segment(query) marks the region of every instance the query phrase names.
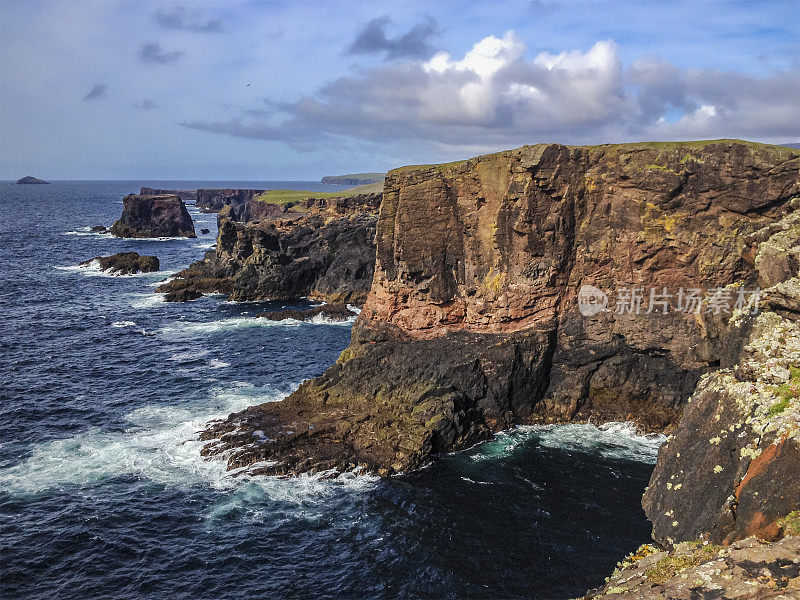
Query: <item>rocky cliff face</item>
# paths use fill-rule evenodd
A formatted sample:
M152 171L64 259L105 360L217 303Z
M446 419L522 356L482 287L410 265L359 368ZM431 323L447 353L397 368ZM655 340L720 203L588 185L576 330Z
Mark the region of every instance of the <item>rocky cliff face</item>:
M196 206L206 212L218 212L227 206L242 206L260 194L264 193L264 190L246 189L198 189L196 192Z
M177 274L176 278L159 288L172 301L192 300L205 293L222 292L234 300L317 298L329 302L362 304L365 300L372 278L375 257L374 238L380 194L324 199L310 198L290 206L252 200L243 205L229 205L223 208L218 219L219 227L216 249L208 252L204 260Z
M176 195L161 195L155 196L130 194L123 199L123 212L121 218L114 223L109 229L111 233L119 237L145 238L154 237L196 237L193 222L182 200Z
M800 192L800 153L791 149L731 141L676 144L638 144L589 147L533 146L445 165L408 167L388 173L377 231L377 259L371 291L354 328L351 346L324 376L305 383L285 401L251 408L209 428L206 453L229 452L231 468L261 462L260 473L295 473L360 465L383 475L420 466L434 453L462 448L514 424L579 420L633 419L646 429L673 429L702 373L735 364L739 352L725 312L716 309L721 288L744 292L757 284L758 233L790 211L789 200ZM607 309L587 317L578 312L580 291L602 301L607 293ZM685 310L692 297L703 300L698 310ZM254 441L255 430L263 431L266 438Z
M785 533L783 522L787 515L800 508L800 280L797 276L800 247L800 200L793 200L788 216L752 236L757 240L755 259L759 285L763 288L759 313L755 316L750 309L737 310L729 319L731 345L738 355L733 366L702 376L674 435L660 450L658 462L643 502L647 515L652 522L654 539L662 545L670 545L677 541L700 539L723 544L752 535L767 540L775 540Z

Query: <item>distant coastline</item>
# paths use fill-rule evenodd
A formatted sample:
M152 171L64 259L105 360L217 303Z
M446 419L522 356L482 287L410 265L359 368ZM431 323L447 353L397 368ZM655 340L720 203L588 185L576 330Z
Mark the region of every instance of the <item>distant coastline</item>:
M385 180L386 173L359 173L357 174L349 174L334 176L326 176L321 178L320 182L323 184L329 184L355 186L377 183L381 183Z

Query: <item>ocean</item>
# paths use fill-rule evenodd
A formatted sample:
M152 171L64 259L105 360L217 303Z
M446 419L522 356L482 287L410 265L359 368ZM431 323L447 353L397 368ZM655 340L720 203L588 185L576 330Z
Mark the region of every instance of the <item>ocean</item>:
M199 238L124 240L89 232L92 225L110 225L121 213L123 196L145 186L172 189L242 187L341 190L311 182L75 181L29 186L0 182L0 237L3 253L0 295L2 385L0 395L0 598L149 598L160 599L283 598L562 599L578 596L603 582L624 555L649 539L649 525L639 505L663 437L638 435L629 424L520 427L462 453L445 456L421 471L385 479L348 474L333 480L313 478L251 478L226 472L223 461L203 459L197 434L208 421L258 403L281 400L307 378L322 374L348 344L352 322L271 322L254 317L257 311L306 306L310 303L232 303L216 295L185 304L167 303L154 291L158 283L200 257L215 242L216 216L189 207ZM159 256L161 272L117 277L76 265L82 260L128 250Z

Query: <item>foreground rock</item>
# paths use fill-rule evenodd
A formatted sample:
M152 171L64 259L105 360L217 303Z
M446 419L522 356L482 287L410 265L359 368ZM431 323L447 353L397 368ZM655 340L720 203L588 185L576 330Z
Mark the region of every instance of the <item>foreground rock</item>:
M96 233L103 233L107 232L108 228L102 225L96 225L98 226L93 226L90 230L91 232Z
M26 176L16 181L16 184L50 184L47 181L30 176Z
M681 544L670 552L656 551L646 546L620 564L604 587L586 595L585 600L604 598L619 600L694 600L702 599L774 600L787 600L800 597L800 537L794 535L774 543L765 543L753 537L739 541L726 548L697 542Z
M82 266L97 262L101 270L123 275L129 274L154 272L159 270L159 260L156 256L140 255L135 251L118 253L110 256L100 256L78 263Z
M704 376L697 387L674 435L660 450L658 462L643 500L645 511L652 522L654 539L665 547L682 540L703 539L716 543L724 543L754 535L767 540L776 540L784 533L780 522L791 512L800 509L800 280L797 276L798 262L790 258L800 255L800 200L794 200L789 215L756 234L762 240L755 248L754 259L762 292L760 312L755 316L747 309L731 314L729 339L738 352L734 366Z
M285 401L252 407L208 428L206 454L227 453L230 469L259 463L261 473L301 473L358 466L384 475L420 467L435 453L461 449L515 424L599 420L634 420L645 430L674 430L701 374L736 364L746 332L729 324L730 314L708 309L712 290L754 288L758 282L758 247L770 235L768 227L794 210L789 200L800 192L798 152L784 148L732 141L677 144L640 144L585 147L538 145L450 164L397 169L387 176L377 233L377 264L368 299L354 326L351 345L325 375L305 383ZM587 284L606 291L609 310L581 316L577 295ZM679 312L676 306L679 290L701 289L701 309ZM674 295L670 312L643 294L667 287ZM641 311L626 291L643 287Z
M291 319L303 321L307 321L319 316L323 317L330 320L341 321L345 321L357 315L357 313L349 308L345 305L329 305L324 305L305 310L294 310L290 309L279 311L266 312L258 313L257 316L276 321L281 321Z
M109 228L109 232L119 237L133 238L181 237L196 238L194 225L183 201L176 195L140 195L130 194L123 199L123 212L121 217Z
M374 238L380 194L368 194L351 197L317 199L313 197L291 205L252 200L244 205L225 207L218 217L218 234L216 248L207 252L204 260L195 263L158 289L168 301L187 301L208 293L223 293L233 300L294 300L306 296L335 304L362 304L365 300L370 286L375 260Z

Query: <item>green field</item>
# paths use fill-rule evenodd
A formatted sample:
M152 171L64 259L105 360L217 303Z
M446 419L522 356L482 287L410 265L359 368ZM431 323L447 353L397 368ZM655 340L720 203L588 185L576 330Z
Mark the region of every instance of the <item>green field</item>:
M305 190L288 190L284 189L270 190L261 195L256 198L257 200L276 204L284 204L292 202L296 202L310 198L334 198L345 197L359 194L376 193L382 192L383 188L383 183L374 183L359 186L347 189L340 192L317 192Z

